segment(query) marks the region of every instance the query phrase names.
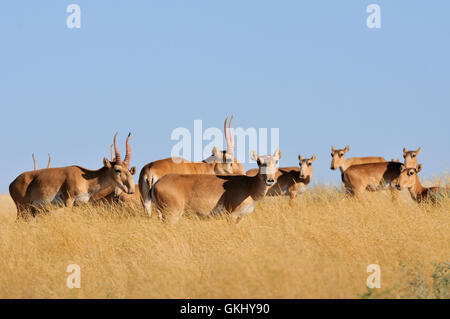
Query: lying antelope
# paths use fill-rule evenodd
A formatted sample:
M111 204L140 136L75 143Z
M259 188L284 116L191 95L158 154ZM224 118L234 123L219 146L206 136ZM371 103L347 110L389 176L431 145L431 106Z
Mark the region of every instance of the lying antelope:
M202 162L193 162L180 158L173 157L155 161L144 166L140 173L139 180L139 188L144 206L149 216L151 216L151 189L159 179L168 174L197 174L226 175L237 174L241 175L245 174L243 165L234 158L234 139L231 127L233 116L229 123L229 134L227 134L227 117L224 123L224 130L227 147L226 151L218 151L215 146L212 151L212 156Z
M378 163L372 163L353 165L346 169L342 174L342 180L348 193L355 195L359 195L366 190L374 191L386 188L388 186L392 186L394 180L398 178L401 172L401 169L403 164L399 162L382 162ZM409 157L405 157L405 163L411 167L417 167L417 157L407 156Z
M382 157L354 157L346 159L345 154L350 150L348 145L343 149L335 149L332 145L331 150L332 150L331 155L332 159L331 164L331 169L334 170L340 169L341 173L344 173L350 166L355 165L371 163L386 162L386 160Z
M407 167L406 165L402 165L400 170L400 174L397 179L394 180L393 183L398 190L403 190L401 189L407 188L410 194L412 199L419 203L436 203L437 195L445 191L445 189L440 187L424 187L420 182L418 175L422 168L421 163L416 167Z
M135 184L135 193L131 195L122 191L119 186L112 185L97 193L91 197L90 202L95 203L110 203L108 204L129 203L136 202L140 201L140 193L138 188ZM131 160L131 148L129 142L129 140L131 133L129 133L126 140L126 154L125 158L127 159L128 167ZM113 149L113 144L110 147L110 161L114 163L115 159ZM134 165L129 171L131 175L134 175L136 171L136 167Z
M267 196L290 195L291 202L297 195L305 190L307 185L310 183L312 176L312 164L316 159L316 155L314 155L310 158L304 158L300 155L298 155L299 163L299 167L285 167L279 168L276 174L276 178L277 182L267 191ZM248 176L254 176L258 174L258 169L249 169L246 174Z
M38 170L36 160L33 152L32 157L34 167L34 171L37 171ZM48 163L47 168L50 168L51 164L51 157L49 153L48 156Z
M63 205L67 207L71 207L75 204L87 203L92 196L106 188L112 186L117 186L124 192L133 194L135 190L135 185L128 167L129 163L129 156L122 162L119 152L116 145L117 132L114 138L114 143L116 152L115 161L112 162L105 158L103 161L104 166L97 170L89 170L79 166L72 166L33 171L23 173L16 178L9 186L9 192L16 205L19 217L23 216L28 209L33 216L37 213L39 209L48 210L53 205Z
M152 198L163 220L167 220L171 223L176 223L182 215L184 211L189 210L200 216L208 216L214 213L227 212L236 223L243 217L252 213L256 203L264 197L269 189L275 182L278 166L278 162L281 157L281 151L277 150L274 155L258 156L254 150L250 154L251 159L257 162L259 168L257 176L235 175L198 175L170 174L163 177L152 187Z

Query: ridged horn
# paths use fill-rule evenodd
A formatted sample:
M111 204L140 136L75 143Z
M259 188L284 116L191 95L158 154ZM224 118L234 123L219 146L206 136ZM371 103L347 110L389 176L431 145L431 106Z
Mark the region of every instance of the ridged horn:
M131 155L131 148L129 144L129 140L131 133L129 133L126 140L126 155L124 159L124 163L128 165L128 166L130 165Z
M37 165L36 160L33 152L32 156L34 168L35 172L37 169Z
M120 153L117 146L116 139L118 133L116 132L114 136L113 144L114 146L115 156L115 160L116 164L120 164L122 163Z
M231 129L231 125L233 118L233 116L232 116L229 123L228 128L227 127L228 116L225 120L224 125L224 127L225 137L227 145L226 152L229 154L233 155L234 153L234 137ZM227 132L229 129L229 134L227 134Z

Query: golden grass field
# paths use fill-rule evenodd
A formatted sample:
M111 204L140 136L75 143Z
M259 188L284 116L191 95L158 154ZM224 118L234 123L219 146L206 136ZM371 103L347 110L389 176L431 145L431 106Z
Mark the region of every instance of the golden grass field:
M258 204L253 214L237 225L230 223L225 217L200 220L193 216L186 216L175 226L160 223L155 214L149 219L140 208L112 208L88 207L63 210L28 221L16 221L15 207L7 194L0 198L0 298L368 298L448 298L450 272L444 262L450 262L450 198L445 198L436 206L421 207L411 200L408 193L403 192L397 203L393 203L388 192L367 193L364 200L343 199L343 194L335 188L317 185L298 197L291 208L287 197L267 198ZM73 263L81 266L81 289L70 289L66 287L67 266ZM381 288L369 290L366 286L368 264L379 264L381 268Z

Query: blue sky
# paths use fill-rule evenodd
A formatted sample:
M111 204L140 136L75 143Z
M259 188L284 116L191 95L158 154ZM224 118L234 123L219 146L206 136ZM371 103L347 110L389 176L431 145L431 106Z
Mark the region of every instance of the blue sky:
M339 183L339 173L330 170L330 147L350 146L349 156L380 155L389 159L402 156L401 149L423 147L419 160L426 176L439 175L449 170L450 62L450 1L333 1L192 0L174 1L62 1L19 1L3 1L0 5L0 105L1 109L0 128L2 155L0 159L0 193L6 193L10 182L21 172L32 169L31 153L35 153L40 167L45 167L48 152L52 153L54 166L80 165L92 169L100 168L104 156L108 155L113 133L118 131L123 153L126 133L132 132L132 162L139 170L148 162L169 156L175 142L170 140L171 131L179 126L193 129L194 120L201 119L204 127L221 127L226 115L235 114L234 127L280 128L281 166L297 165L297 153L307 156L317 153L313 179L323 182ZM71 2L81 6L81 29L68 29L66 8ZM366 8L371 2L381 6L381 29L368 29ZM246 169L256 164L246 163Z

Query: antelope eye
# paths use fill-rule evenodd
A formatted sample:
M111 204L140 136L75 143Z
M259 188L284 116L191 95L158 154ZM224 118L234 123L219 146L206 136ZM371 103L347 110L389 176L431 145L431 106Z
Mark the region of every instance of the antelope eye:
M411 155L413 159L414 158L416 157L416 154L413 154Z
M308 165L309 166L311 166L313 164L309 162Z
M341 157L345 155L343 154L342 152L339 156Z

